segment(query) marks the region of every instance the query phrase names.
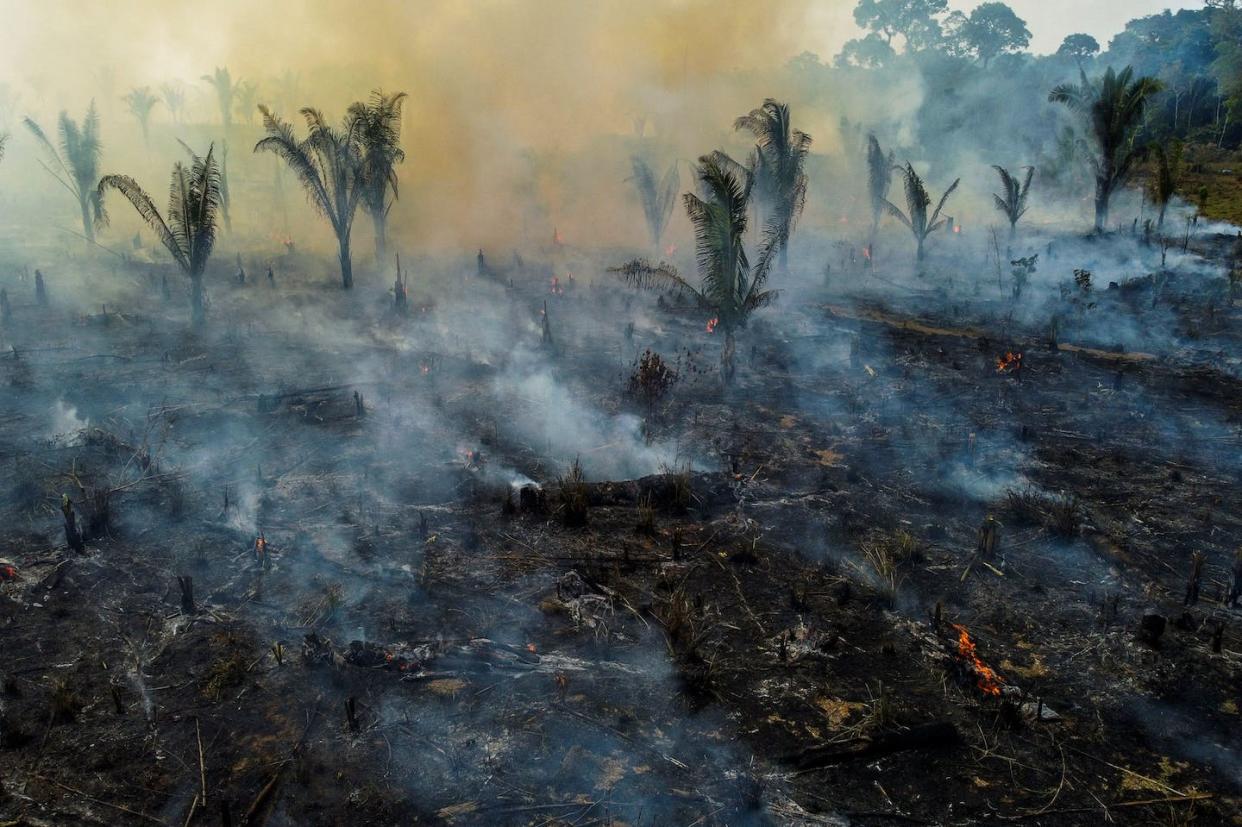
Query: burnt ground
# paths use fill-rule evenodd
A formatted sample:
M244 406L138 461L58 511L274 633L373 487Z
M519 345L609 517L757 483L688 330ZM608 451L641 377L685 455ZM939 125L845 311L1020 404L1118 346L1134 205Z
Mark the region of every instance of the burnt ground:
M963 312L919 313L918 294L898 303L861 290L792 301L739 336L739 377L726 392L713 374L717 346L696 310L636 299L601 279L549 296L542 276L506 289L513 359L469 347L474 331L436 325L445 308L475 288L473 276L415 297L410 318L394 317L379 287L349 295L299 284L218 288L211 325L197 334L152 288L135 282L106 309L72 310L53 285L49 307L16 301L0 358L3 557L14 568L0 585L0 824L1096 824L1239 824L1242 639L1239 610L1225 605L1242 530L1237 308L1198 301L1195 285L1170 279L1163 299L1198 344L1117 350L1075 336L1074 314L1131 313L1149 303L1104 290L1090 309L1068 305L1057 343L982 302ZM503 381L534 364L605 421L641 415L645 443L616 438L568 455L555 440L565 414ZM682 380L658 404L642 407L624 394L630 358L648 345L677 360ZM628 463L612 454L671 445L684 460L654 474L598 473ZM635 331L600 330L596 310L612 307L618 320L640 300L654 322ZM70 496L87 539L82 555L66 547L60 497ZM554 346L540 345L539 309L548 298ZM1022 373L997 372L997 356L1021 349ZM1193 554L1204 554L1197 596L1186 596ZM515 422L555 418L544 440ZM1139 635L1145 615L1165 622L1160 637ZM184 605L177 577L192 577L194 605ZM588 480L561 479L579 456Z

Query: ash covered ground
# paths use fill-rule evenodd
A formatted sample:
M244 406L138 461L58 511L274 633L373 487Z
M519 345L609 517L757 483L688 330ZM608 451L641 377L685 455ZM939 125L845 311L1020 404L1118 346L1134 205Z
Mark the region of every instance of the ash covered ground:
M1229 604L1239 543L1238 313L1220 290L1234 237L1203 231L1156 278L1098 279L1161 254L1131 237L1031 236L1043 256L1016 312L1008 266L999 283L970 238L946 236L926 275L893 277L840 246L829 249L830 275L793 271L794 289L740 332L735 379L723 385L702 309L675 292L634 292L598 263L608 257L559 242L503 266L475 259L412 262L405 312L373 280L344 295L328 286L324 263L287 249L267 277L213 287L208 326L190 327L181 289L163 297L164 268L71 255L44 266L45 304L25 274L10 275L1 377L6 575L0 593L4 648L0 811L10 823L722 823L1081 823L1197 814L1208 823L1226 822L1238 804L1238 610ZM67 546L62 503L69 498L83 543L80 553ZM81 303L84 281L109 283L107 306ZM1093 268L1091 285L1060 275Z

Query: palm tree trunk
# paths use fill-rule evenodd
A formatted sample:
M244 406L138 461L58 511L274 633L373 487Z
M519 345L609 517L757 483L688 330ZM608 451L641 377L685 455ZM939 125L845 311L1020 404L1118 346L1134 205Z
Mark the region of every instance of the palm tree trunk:
M924 260L925 254L925 237L919 236L916 239L916 262L921 264Z
M89 242L95 242L95 236L89 208L89 198L80 198L81 217L83 229L83 233Z
M387 216L385 210L370 210L374 228L376 261L378 266L382 267L387 258Z
M205 324L206 316L202 274L197 276L191 275L191 319L193 327L200 327Z
M721 352L721 374L723 383L727 385L731 383L735 372L735 343L733 329L726 329L724 333L724 340Z
M1106 231L1109 211L1109 205L1111 193L1107 181L1101 178L1097 180L1095 202L1095 232L1100 235Z
M781 246L779 254L779 269L783 272L787 272L788 268L788 243L786 242Z
M350 248L350 240L348 235L338 236L339 248L339 257L343 289L350 290L353 285L352 262Z
M1167 207L1167 202L1161 204L1158 215L1157 228L1158 232L1162 231Z

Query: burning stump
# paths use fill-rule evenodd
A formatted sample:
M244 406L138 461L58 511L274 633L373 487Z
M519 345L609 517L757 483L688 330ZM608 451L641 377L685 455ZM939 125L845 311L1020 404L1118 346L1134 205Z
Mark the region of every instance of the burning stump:
M965 683L972 683L984 697L1000 697L1005 685L1001 676L981 659L977 650L977 644L964 626L954 623L948 623L949 628L957 634L957 645L953 661L956 666L960 679Z

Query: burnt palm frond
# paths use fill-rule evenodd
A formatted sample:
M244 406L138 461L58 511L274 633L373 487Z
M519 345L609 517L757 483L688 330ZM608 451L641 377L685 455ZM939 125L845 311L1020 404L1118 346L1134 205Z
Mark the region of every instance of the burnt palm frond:
M310 108L300 110L307 125L307 136L299 141L291 125L274 114L265 105L259 105L267 136L255 144L254 152L269 151L285 162L304 187L312 204L329 220L338 242L343 285L346 289L352 287L352 263L349 245L353 222L364 187L366 173L356 134L357 122L348 117L340 130L331 126L320 111Z
M928 236L945 225L946 221L941 215L944 205L960 183L960 177L949 186L941 197L934 211L929 214L928 209L931 204L931 198L922 179L909 161L904 167L900 166L892 168L901 174L904 187L906 206L905 212L888 200L883 201L886 210L909 229L915 238L917 247L916 259L921 262L924 256L924 244Z
M1003 194L993 194L994 203L998 211L1005 215L1010 224L1011 230L1011 236L1015 232L1017 223L1027 211L1027 199L1035 170L1032 166L1025 167L1026 173L1021 181L1004 168L998 165L993 165L1001 181Z
M80 125L62 111L58 120L58 145L54 145L39 125L29 117L25 118L24 123L43 149L50 162L43 164L45 170L76 198L80 208L84 234L89 241L94 241L93 223L106 221L102 201L96 188L99 177L98 168L102 150L99 119L93 100Z
M204 157L190 151L191 161L188 168L181 161L174 164L170 178L168 209L162 216L153 200L132 177L121 175L106 175L99 181L97 192L101 202L107 190L114 189L126 198L192 283L193 317L196 325L204 320L202 279L215 244L221 201L220 174L212 146Z

